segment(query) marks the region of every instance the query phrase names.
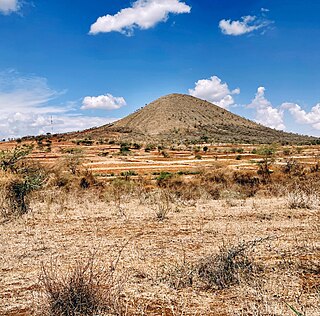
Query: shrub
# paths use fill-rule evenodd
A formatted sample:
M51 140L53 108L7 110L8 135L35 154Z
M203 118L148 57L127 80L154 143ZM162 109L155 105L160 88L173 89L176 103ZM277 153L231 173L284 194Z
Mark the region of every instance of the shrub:
M171 178L172 178L173 174L169 172L160 172L159 176L156 178L157 182L158 185L161 186L165 186L167 180Z
M66 154L73 154L75 155L84 153L82 152L84 151L80 148L61 148L61 153Z
M282 167L282 171L283 173L292 175L299 176L303 174L304 172L303 167L299 162L294 159L287 159L284 166Z
M120 154L124 155L128 155L126 154L130 153L130 145L126 143L121 143L120 146Z
M80 166L83 160L83 156L80 154L69 154L64 157L64 163L68 170L72 175L77 175L75 174L79 173Z
M121 287L116 281L112 272L106 272L101 269L96 269L92 258L87 262L79 262L64 275L57 273L53 266L48 267L42 266L42 272L40 276L40 284L42 292L41 313L47 316L82 316L107 315L124 315L124 309L121 297Z
M137 150L141 149L142 145L137 143L134 143L133 146L133 148Z
M288 193L287 197L288 207L291 209L312 209L318 206L319 204L319 196L314 192L309 192L301 188L297 188L290 192Z
M173 288L178 290L183 288L190 287L193 285L196 272L193 264L189 262L188 263L184 257L184 259L182 263L174 263L164 267L162 272L161 273L163 276L162 281L166 282L170 286Z
M131 176L136 176L138 175L137 172L130 170L129 171L121 172L121 174L119 174L123 177L126 177L127 178Z
M31 192L40 189L46 179L47 175L45 171L41 168L34 166L24 165L19 171L19 175L15 175L10 177L9 175L6 176L7 182L3 184L5 202L2 208L2 213L3 217L18 216L22 215L28 212L29 206L28 197Z
M167 151L163 150L164 151L161 151L162 156L165 158L169 158L170 156Z
M18 146L11 150L0 151L0 168L4 171L10 171L16 173L18 170L18 162L19 162L31 153L32 149L32 146Z
M205 285L209 289L216 288L220 290L228 288L231 286L239 283L241 279L246 279L253 275L255 268L253 263L247 253L247 251L263 239L245 243L234 246L230 246L229 248L223 247L217 255L211 255L201 260L200 261L197 266L197 273L198 277Z
M153 144L147 144L145 148L145 152L149 152L156 149L156 146Z
M291 149L289 148L285 148L283 149L283 153L285 156L289 156L291 153Z
M169 191L164 190L160 190L162 191L156 193L155 197L154 204L156 208L156 216L157 220L162 221L166 219L169 212L172 210L171 201L172 198Z
M86 138L87 139L81 140L79 140L75 141L77 145L79 145L90 146L94 144L94 141Z
M105 196L109 199L110 197L112 201L113 200L115 206L121 215L122 211L121 205L126 197L130 196L132 194L133 190L134 184L130 179L126 179L116 178L110 183L109 192L110 196Z

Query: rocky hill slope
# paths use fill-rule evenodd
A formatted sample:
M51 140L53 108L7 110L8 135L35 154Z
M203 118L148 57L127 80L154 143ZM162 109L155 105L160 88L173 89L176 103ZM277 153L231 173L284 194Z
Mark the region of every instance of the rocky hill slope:
M113 135L124 140L135 140L139 141L143 140L147 141L154 140L170 142L177 142L186 140L190 141L227 142L266 143L278 142L285 143L304 143L318 140L317 138L284 132L269 128L234 114L208 102L188 95L176 94L171 94L160 98L126 117L113 123L91 130L85 131L84 134L95 138Z

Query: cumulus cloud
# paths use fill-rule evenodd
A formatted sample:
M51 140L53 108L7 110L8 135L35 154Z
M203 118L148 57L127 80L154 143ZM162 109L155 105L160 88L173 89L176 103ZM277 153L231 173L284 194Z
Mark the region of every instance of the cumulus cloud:
M204 79L200 80L195 83L195 89L189 89L189 94L198 98L206 100L214 104L226 109L230 106L234 104L234 100L232 95L239 94L241 90L238 88L231 91L230 90L227 84L222 82L220 78L216 76L213 76L209 79Z
M265 28L273 22L263 18L259 18L255 16L248 15L243 17L239 20L231 21L231 19L226 20L224 19L219 22L219 26L223 34L228 35L234 36L238 36L253 32L254 31Z
M101 95L96 97L92 97L88 96L84 98L82 104L84 105L80 108L83 110L95 109L110 110L118 109L126 105L126 100L122 97L114 97L114 96L110 94L105 94L107 95Z
M256 122L269 127L281 130L286 129L283 121L283 111L280 109L274 108L269 100L266 99L265 94L265 87L259 87L255 96L251 103L246 107L256 109L256 115L255 120Z
M111 118L94 117L83 115L77 108L77 102L70 102L58 103L58 98L64 94L64 91L60 92L49 87L46 79L41 77L33 76L24 76L13 70L10 71L0 72L0 139L21 137L27 135L37 135L53 131L55 133L75 131L97 126L103 125L115 120ZM53 124L51 126L51 117Z
M302 107L297 104L287 102L282 104L281 108L289 111L289 112L293 117L297 123L310 125L314 128L318 130L320 130L320 103L316 104L315 106L311 108L310 112L307 112L301 108Z
M123 9L114 15L106 15L98 18L96 22L91 25L89 34L94 35L100 33L106 33L115 31L127 35L132 35L135 28L148 29L154 26L161 21L166 21L170 13L177 14L190 13L191 7L179 0L138 0L132 4L132 7Z
M0 13L5 14L10 14L10 13L18 11L20 8L20 2L17 0L0 0Z

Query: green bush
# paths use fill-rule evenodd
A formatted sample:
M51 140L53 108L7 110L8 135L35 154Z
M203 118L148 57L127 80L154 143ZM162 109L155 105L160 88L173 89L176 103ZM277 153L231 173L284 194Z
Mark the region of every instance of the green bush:
M121 143L120 146L120 154L125 155L129 153L130 151L130 145L127 143Z
M18 173L18 163L31 153L33 148L32 146L18 146L11 150L4 150L0 151L0 168L4 171L10 171L14 173Z

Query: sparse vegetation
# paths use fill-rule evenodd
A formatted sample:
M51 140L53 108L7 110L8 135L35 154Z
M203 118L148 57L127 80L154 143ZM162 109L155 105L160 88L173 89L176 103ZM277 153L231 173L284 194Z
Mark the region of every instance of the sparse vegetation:
M206 152L199 161L194 161L194 148L200 144L187 142L161 145L161 149L149 153L135 147L133 138L125 141L131 152L129 156L118 154L122 142L117 140L116 144L108 144L109 140L91 147L51 139L52 154L48 155L36 148L0 171L0 203L1 207L0 240L2 254L0 261L4 278L0 293L0 313L6 314L38 312L43 315L213 315L300 315L317 316L319 304L319 274L317 237L319 230L319 189L318 146L305 146L299 157L294 148L286 145L296 157L285 156L283 146L275 147L273 152L261 152L259 147L254 155L252 145L211 145L207 152L200 145L200 152ZM83 259L88 250L98 251L99 266ZM117 256L123 240L132 240L121 256ZM50 262L53 258L60 258L59 264L41 267L41 262ZM101 254L109 252L118 259L111 263ZM267 175L262 173L258 160L267 166ZM119 270L127 281L114 277ZM14 151L6 144L6 157ZM268 239L257 239L257 235L275 237ZM163 147L169 155L163 160ZM81 159L70 165L67 158L76 160ZM230 148L236 148L235 153L230 155ZM108 159L103 156L101 152L108 152ZM36 284L40 272L41 282ZM233 159L240 154L241 160Z

